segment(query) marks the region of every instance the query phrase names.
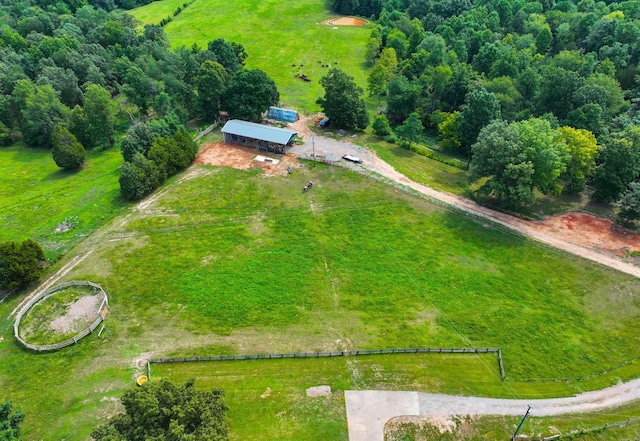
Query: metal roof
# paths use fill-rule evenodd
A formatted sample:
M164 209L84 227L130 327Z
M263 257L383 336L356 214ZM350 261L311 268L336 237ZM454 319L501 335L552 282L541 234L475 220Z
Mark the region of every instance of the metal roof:
M289 130L250 122L239 120L228 120L221 132L266 141L285 145L289 143L292 138L297 135L297 132Z

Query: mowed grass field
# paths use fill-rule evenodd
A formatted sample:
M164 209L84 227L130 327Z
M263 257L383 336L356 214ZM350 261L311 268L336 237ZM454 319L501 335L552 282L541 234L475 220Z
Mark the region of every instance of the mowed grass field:
M351 377L350 359L337 366L310 363L302 370L295 359L276 368L266 362L253 368L229 367L230 373L218 376L205 373L220 368L211 364L179 367L159 375L180 380L194 376L202 387L217 385L228 389L235 440L266 433L281 412L291 412L282 422L283 439L324 439L312 429L320 421L341 439L347 431L338 393L321 413L311 402L297 400L305 387L327 383L336 387L385 387L510 397L560 396L603 387L638 375L640 307L638 300L640 281L557 252L342 169L304 164L291 175L266 178L261 172L197 166L165 187L150 205L134 212L103 235L94 252L64 279L89 279L105 286L112 308L101 338L93 335L76 346L51 354L32 354L13 342L10 313L20 300L15 297L0 305L0 399L11 399L29 415L25 427L26 439L78 439L86 436L98 421L118 410L115 399L143 368L147 357L310 351L425 346L499 346L503 349L508 383L498 382L494 357L427 358L407 369L408 359L395 355L392 361L368 362L362 370L364 381ZM280 398L257 420L250 419L268 386L277 393L276 376L286 371L304 380L278 392ZM301 193L301 188L309 179L315 183L311 192ZM574 378L567 382L528 382L523 380L552 380ZM233 392L240 382L246 382L248 390ZM279 402L287 406L275 412Z
M0 241L34 239L42 245L48 258L55 259L72 248L89 235L98 227L118 213L126 205L120 196L118 181L119 168L123 161L119 150L113 150L98 152L88 152L85 166L80 171L65 171L55 164L49 150L29 148L19 143L13 146L0 149L0 174L2 181L2 191L0 191L0 224ZM66 221L76 226L68 230L56 232L56 228Z
M321 65L338 66L355 79L356 83L364 88L366 84L367 69L364 64L365 50L371 31L371 26L331 26L320 23L335 16L325 9L323 0L302 0L294 2L284 2L277 0L246 0L230 2L223 0L196 0L169 23L164 28L173 47L183 45L190 47L195 43L204 48L208 42L218 38L240 43L244 46L248 55L246 67L263 69L277 84L283 105L300 111L317 112L321 108L314 102L325 93L318 81L329 71ZM158 24L160 20L172 14L185 0L161 0L128 12L144 23ZM307 75L312 81L308 83L295 77L296 72Z

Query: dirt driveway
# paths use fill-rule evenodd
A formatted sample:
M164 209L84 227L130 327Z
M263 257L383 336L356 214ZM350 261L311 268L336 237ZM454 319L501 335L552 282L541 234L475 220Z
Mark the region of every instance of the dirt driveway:
M640 267L620 258L631 253L640 251L640 235L624 229L607 220L586 213L570 212L548 217L540 221L529 221L481 206L466 198L437 190L415 182L398 172L393 167L376 156L374 152L350 142L349 138L338 140L316 135L304 127L310 120L300 120L293 126L304 139L305 144L293 146L288 152L304 158L311 158L315 149L316 157L324 158L344 167L355 169L362 168L375 173L433 199L443 202L460 210L502 225L543 243L640 278ZM360 157L364 161L360 166L340 159L345 153Z

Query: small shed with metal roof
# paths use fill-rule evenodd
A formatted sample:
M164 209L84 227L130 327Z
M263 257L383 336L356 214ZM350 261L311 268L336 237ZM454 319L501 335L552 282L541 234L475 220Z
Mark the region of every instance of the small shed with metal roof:
M271 106L268 111L267 118L272 119L289 122L296 122L299 118L298 112L291 109L287 109Z
M290 130L239 120L228 120L222 130L225 142L243 145L257 148L261 150L269 151L277 153L285 153L285 147L291 143L297 132Z

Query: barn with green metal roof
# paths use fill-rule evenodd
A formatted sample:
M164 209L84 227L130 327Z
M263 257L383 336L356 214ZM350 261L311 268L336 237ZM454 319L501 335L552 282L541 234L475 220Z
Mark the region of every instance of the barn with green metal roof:
M258 148L258 149L278 153L285 153L286 146L291 144L297 132L290 130L239 120L228 120L222 130L225 142Z

